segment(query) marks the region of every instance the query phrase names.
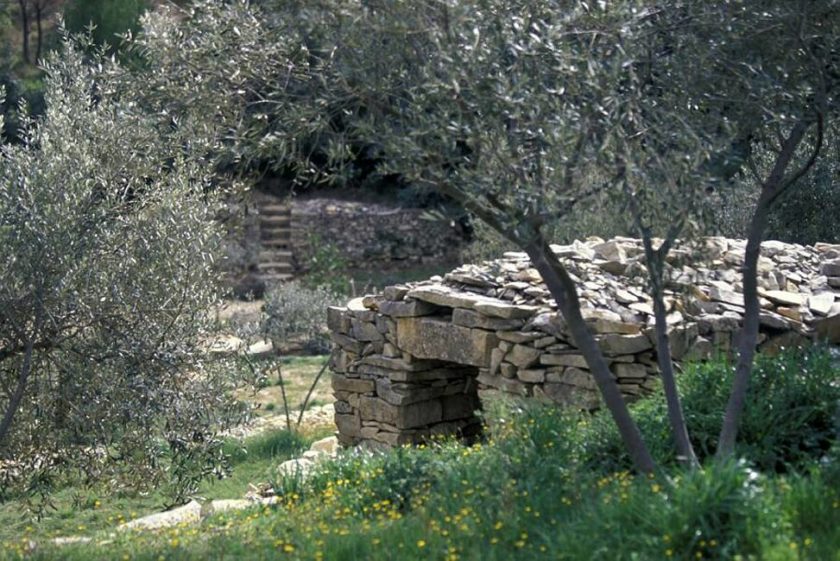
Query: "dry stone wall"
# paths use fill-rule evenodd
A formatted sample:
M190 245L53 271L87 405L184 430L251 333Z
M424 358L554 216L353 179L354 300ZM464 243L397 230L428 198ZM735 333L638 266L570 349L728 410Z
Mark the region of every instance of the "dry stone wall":
M382 293L353 300L345 307L327 311L334 347L331 359L338 436L342 444L396 445L417 442L439 433L473 436L480 428L474 413L484 392L501 392L584 408L597 408L600 397L587 367L540 276L524 253L513 252L481 265L463 265L444 276L417 283L387 287ZM627 238L590 240L552 248L578 284L584 317L595 334L624 395L632 399L654 390L658 382L652 303L645 290L646 277L641 242ZM676 247L669 260L666 300L674 360L702 360L733 348L744 313L741 272L745 242L715 237ZM818 338L840 345L840 245L820 244L808 247L771 241L763 244L760 262L760 348L769 351Z
M342 201L331 199L295 199L292 208L292 246L299 270L304 270L308 265L308 257L316 253L318 244L330 243L334 245L350 263L364 263L368 266L401 262L432 263L456 257L465 239L460 227L447 221L427 219L423 209L395 207L380 204Z

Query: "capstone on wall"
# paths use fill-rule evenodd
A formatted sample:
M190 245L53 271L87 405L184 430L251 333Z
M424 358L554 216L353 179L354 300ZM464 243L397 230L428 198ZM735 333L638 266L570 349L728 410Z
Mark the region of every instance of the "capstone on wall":
M392 446L417 442L436 434L475 435L481 426L474 414L483 393L500 392L588 409L598 407L600 398L592 378L540 276L524 253L513 252L481 265L463 265L444 276L417 283L388 287L381 293L353 300L345 307L329 308L328 321L334 343L331 364L338 437L344 445ZM642 246L636 239L620 238L606 241L593 237L584 242L551 247L578 283L584 317L597 338L624 395L631 400L654 390L658 384L652 303L646 292ZM690 246L678 245L669 258L667 301L673 359L677 361L702 360L733 348L744 312L740 267L744 258L744 241L707 237ZM768 351L818 338L840 345L840 245L820 244L810 247L765 241L759 263L761 310L759 348Z

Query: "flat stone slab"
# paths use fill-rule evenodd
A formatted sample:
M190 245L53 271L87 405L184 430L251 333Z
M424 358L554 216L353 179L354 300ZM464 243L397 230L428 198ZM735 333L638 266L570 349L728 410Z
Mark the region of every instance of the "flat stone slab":
M418 358L442 360L464 365L483 366L489 364L491 351L497 344L498 339L494 333L478 329L473 329L455 325L448 321L425 317L420 318L398 318L397 323L397 338L401 349Z
M187 523L195 523L200 521L202 516L202 505L194 500L185 505L166 511L153 514L124 523L117 528L122 529L137 529L148 530L161 528L165 528Z

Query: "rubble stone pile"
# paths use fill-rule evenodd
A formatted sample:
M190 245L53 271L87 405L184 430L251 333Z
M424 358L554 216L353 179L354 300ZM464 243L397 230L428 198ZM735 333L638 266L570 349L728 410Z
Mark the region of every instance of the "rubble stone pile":
M474 413L484 392L498 391L583 408L597 408L600 399L593 379L541 277L524 253L508 252L502 258L479 265L464 265L443 276L416 283L387 287L382 293L353 300L344 308L331 308L327 313L334 346L331 362L338 437L342 444L397 445L421 441L435 434L475 435L480 428ZM597 339L626 398L635 398L653 390L658 383L652 301L646 291L647 276L641 242L630 238L590 239L552 248L578 285L583 315ZM741 272L745 241L711 237L676 246L668 259L666 302L674 361L701 360L733 350L744 313ZM824 339L840 345L840 245L805 246L765 241L759 262L760 324L759 349L770 352L811 339Z

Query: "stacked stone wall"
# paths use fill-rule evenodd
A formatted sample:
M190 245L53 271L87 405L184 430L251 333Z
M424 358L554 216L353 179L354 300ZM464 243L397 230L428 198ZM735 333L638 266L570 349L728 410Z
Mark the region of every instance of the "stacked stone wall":
M331 361L339 438L344 445L364 443L393 446L422 440L439 433L474 435L479 428L474 413L484 393L499 392L587 409L599 407L600 398L591 375L542 279L525 254L512 252L495 261L459 267L442 278L387 288L381 293L354 300L347 307L329 309L329 324L335 346ZM552 248L578 283L583 315L594 334L624 395L631 400L654 390L658 383L652 303L645 290L646 276L639 241L623 238L607 241L596 239ZM744 312L740 267L743 263L744 241L708 238L693 245L678 246L668 264L666 300L673 358L677 361L702 360L734 348ZM809 247L768 242L763 245L760 263L760 349L771 351L817 338L840 345L840 246L825 244Z
M309 258L317 253L319 244L333 244L350 263L364 263L369 266L394 264L403 262L432 263L453 259L457 255L465 240L462 230L458 225L446 220L433 219L424 209L395 207L373 203L345 202L329 199L302 199L293 201L292 214L292 245L298 268L304 271L308 266Z

